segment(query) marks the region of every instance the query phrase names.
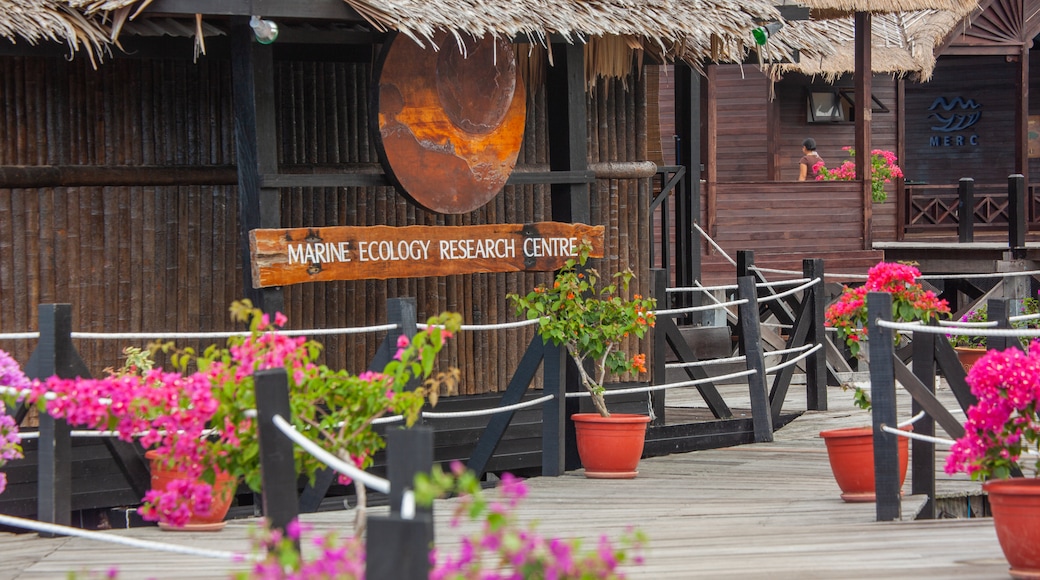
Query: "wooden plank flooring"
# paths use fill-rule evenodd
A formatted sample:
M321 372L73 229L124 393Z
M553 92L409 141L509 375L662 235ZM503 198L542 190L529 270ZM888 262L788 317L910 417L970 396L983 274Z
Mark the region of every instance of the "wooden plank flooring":
M980 579L1007 578L1007 568L989 518L875 523L874 504L844 504L830 472L823 444L817 434L821 429L869 423L869 415L850 407L848 394L832 389L830 412L808 412L776 433L775 442L644 459L637 479L627 481L587 480L579 470L557 478L530 478L530 495L522 505L522 518L537 522L543 534L597 539L601 533L614 535L634 524L650 536L645 565L628 568L631 579L693 578L789 578ZM223 578L243 564L149 551L80 539L38 539L34 534L0 536L0 579L37 580L61 578L69 571L100 573L117 566L123 579ZM171 533L149 527L107 533L214 549L248 552L247 534L253 520L234 520L220 533ZM319 530L336 529L345 534L352 526L353 511L310 514L303 518ZM436 507L438 546L443 549L458 545L459 531L449 527L450 508L445 501ZM977 490L979 484L939 473L939 491L956 494ZM903 518L910 518L921 503L919 497L904 498ZM683 396L675 395L673 404L684 404ZM695 407L694 396L684 402Z

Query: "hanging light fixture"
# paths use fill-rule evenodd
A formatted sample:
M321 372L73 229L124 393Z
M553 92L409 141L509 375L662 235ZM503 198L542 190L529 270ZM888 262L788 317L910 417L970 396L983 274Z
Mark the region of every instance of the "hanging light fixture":
M272 21L261 19L258 15L253 15L250 20L250 25L258 42L262 44L272 44L276 39L279 32L277 24Z
M752 31L756 42L759 45L764 45L772 35L776 34L783 26L783 23L779 21L773 21L758 27Z

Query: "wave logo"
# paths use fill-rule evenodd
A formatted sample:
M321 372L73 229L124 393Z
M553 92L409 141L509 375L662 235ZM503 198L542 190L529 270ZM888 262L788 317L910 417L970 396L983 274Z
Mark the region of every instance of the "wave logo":
M928 110L933 111L927 118L935 118L939 124L931 126L932 130L942 132L951 132L965 130L978 122L981 116L980 105L972 99L963 100L960 96L948 101L943 97L937 97Z

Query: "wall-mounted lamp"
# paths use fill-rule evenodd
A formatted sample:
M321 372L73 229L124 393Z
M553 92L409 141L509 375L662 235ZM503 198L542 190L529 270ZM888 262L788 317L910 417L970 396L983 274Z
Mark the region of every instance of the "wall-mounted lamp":
M255 15L250 18L250 25L258 42L265 45L273 43L276 39L279 32L277 24L269 20L264 20Z
M758 27L753 30L753 35L757 44L760 45L764 45L772 35L776 34L783 26L783 23L778 21L774 21L766 24L766 25Z

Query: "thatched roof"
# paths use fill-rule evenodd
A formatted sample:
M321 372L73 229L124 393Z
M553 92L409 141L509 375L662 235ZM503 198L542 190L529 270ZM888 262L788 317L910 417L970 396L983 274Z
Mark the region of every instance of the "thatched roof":
M936 62L935 49L955 27L967 17L970 7L966 13L940 10L923 10L912 12L875 15L872 19L872 70L876 73L911 74L918 80L925 81L930 78ZM779 71L795 71L810 75L819 75L830 80L854 70L854 41L855 31L852 16L841 19L790 22L776 35L778 43L810 36L825 38L833 50L828 54L814 52L813 48L824 45L818 42L802 50L800 62L776 65Z
M851 69L853 31L850 19L821 21L792 21L763 47L755 46L751 31L764 22L781 19L775 5L785 0L520 0L343 0L377 30L396 30L424 45L440 31L462 36L528 37L533 44L545 46L555 39L592 44L587 64L598 74L614 74L627 69L632 50L643 49L667 58L681 58L698 67L703 62L742 62L755 54L761 62L790 61L797 50L802 63L786 67L811 74L838 75ZM152 21L147 8L152 0L0 0L0 36L15 42L54 40L67 43L73 53L83 45L92 58L101 57L132 22L134 35L144 30L180 35L192 30L199 45L224 23L217 17L187 15L177 22L164 15L162 21ZM868 10L875 12L914 7L947 8L946 12L931 10L874 18L874 68L880 72L916 72L927 78L934 64L932 49L960 15L975 7L975 0L805 0L800 3L818 10ZM223 0L211 0L216 13Z
M964 14L969 12L977 6L977 0L798 0L796 3L810 8L814 19L842 18L857 12L869 12L875 14L910 12L929 10L947 11Z

